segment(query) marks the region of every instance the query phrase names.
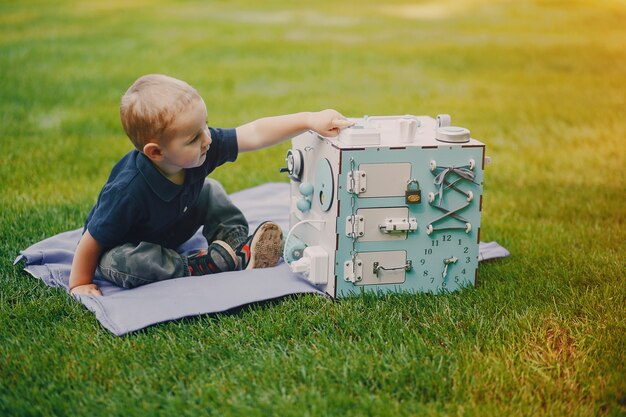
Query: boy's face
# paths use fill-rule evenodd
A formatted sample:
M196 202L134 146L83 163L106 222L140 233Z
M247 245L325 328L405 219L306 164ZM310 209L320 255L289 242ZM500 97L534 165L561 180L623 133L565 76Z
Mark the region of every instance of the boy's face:
M161 143L161 147L163 158L162 162L172 168L191 168L199 166L205 161L208 149L212 141L207 124L207 111L203 100L195 100L176 116L173 122L164 133Z

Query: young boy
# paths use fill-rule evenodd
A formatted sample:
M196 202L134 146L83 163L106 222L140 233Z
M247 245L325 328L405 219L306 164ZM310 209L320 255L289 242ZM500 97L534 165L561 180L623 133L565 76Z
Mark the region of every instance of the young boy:
M339 113L331 109L313 113L299 113L259 119L233 129L214 129L207 126L207 108L196 90L184 82L164 75L147 75L138 79L122 97L120 109L121 121L128 136L136 148L124 156L114 167L86 221L84 234L78 244L72 264L69 285L72 294L103 295L92 280L96 269L108 280L127 288L167 279L192 275L201 275L234 270L276 266L282 251L282 233L278 225L268 222L262 224L248 237L248 224L241 211L234 206L219 183L205 177L219 165L236 160L238 153L259 149L279 143L299 133L311 129L324 136L336 136L341 128L352 125ZM188 257L178 254L175 249L190 238L201 225L209 247Z

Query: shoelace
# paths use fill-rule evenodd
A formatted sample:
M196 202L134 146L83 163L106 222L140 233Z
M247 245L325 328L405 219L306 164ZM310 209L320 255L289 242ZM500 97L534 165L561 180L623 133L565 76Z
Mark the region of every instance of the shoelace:
M435 176L434 181L435 185L439 186L438 196L439 198L439 205L441 205L443 195L443 191L446 186L455 190L467 196L467 193L459 189L455 185L459 180L464 179L474 182L475 175L474 172L469 169L469 166L457 167L451 166L453 167L438 167L435 169L441 169L441 171ZM445 181L446 177L449 173L453 173L459 176L459 178L453 182L449 183Z
M437 203L432 202L431 206L443 212L443 215L432 220L429 225L430 232L437 230L450 230L463 229L468 230L469 221L457 213L470 205L472 196L471 192L466 192L455 185L460 181L467 180L474 183L475 175L469 165L458 167L453 166L449 167L438 167L433 170L434 180L434 184L439 187L437 194ZM466 203L452 210L442 207L444 189L451 188L469 199ZM442 220L447 217L451 217L465 224L464 227L450 227L434 229L431 225ZM459 177L451 182L446 181L446 177L450 174L455 174ZM436 169L440 172L435 173Z

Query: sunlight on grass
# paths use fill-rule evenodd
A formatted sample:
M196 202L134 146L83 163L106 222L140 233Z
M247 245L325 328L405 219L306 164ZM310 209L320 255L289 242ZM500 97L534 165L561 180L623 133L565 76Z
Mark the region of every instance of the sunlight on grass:
M0 4L0 114L2 154L0 158L0 222L2 226L0 283L0 415L201 415L210 410L216 415L494 415L623 415L626 411L625 304L624 270L626 155L623 144L626 100L626 3L622 0L584 1L394 1L390 3L249 1L7 2ZM165 73L189 81L206 100L211 125L230 128L261 116L334 107L348 116L383 114L451 114L454 123L469 128L473 136L485 143L493 162L486 169L481 239L498 241L511 251L512 257L481 265L478 287L443 296L417 295L362 296L338 302L307 296L244 309L236 313L166 323L123 338L112 338L83 306L26 275L10 263L21 249L55 234L81 226L115 162L132 148L119 123L118 106L122 93L140 74ZM289 142L245 155L211 173L231 192L287 177L279 173Z
M424 2L417 4L407 4L385 5L378 8L382 13L390 16L413 20L440 20L448 18L456 17L462 14L471 13L478 7L491 3L485 0L466 0L464 1L450 1Z
M102 13L108 13L112 12L121 13L140 13L147 8L157 6L159 2L144 0L134 0L130 1L118 0L110 0L105 2L93 1L92 2L78 1L71 2L70 10L82 17L92 15L101 16Z

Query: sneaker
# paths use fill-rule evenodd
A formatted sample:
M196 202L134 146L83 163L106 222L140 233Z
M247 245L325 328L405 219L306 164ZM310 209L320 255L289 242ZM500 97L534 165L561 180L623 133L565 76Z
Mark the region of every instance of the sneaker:
M255 231L236 251L240 261L241 269L245 270L257 268L265 268L272 267L277 265L282 255L283 245L283 235L280 226L272 222L263 222Z
M238 260L237 256L231 247L227 243L217 240L210 244L208 248L195 253L187 257L189 271L192 276L197 276L237 270Z

